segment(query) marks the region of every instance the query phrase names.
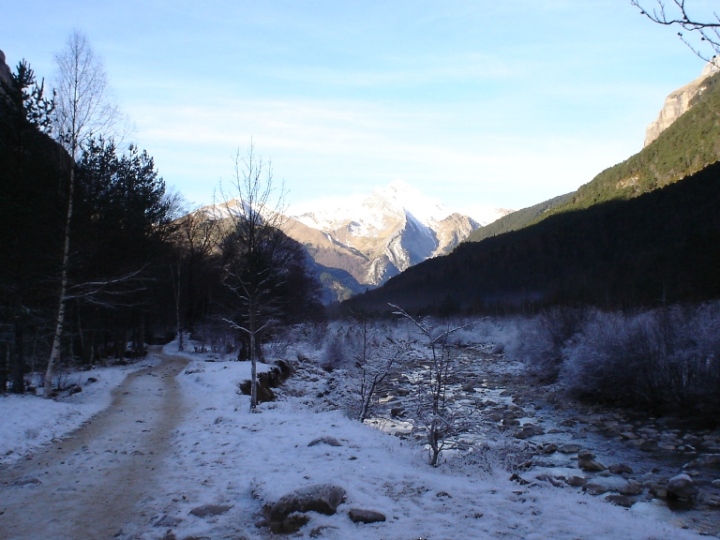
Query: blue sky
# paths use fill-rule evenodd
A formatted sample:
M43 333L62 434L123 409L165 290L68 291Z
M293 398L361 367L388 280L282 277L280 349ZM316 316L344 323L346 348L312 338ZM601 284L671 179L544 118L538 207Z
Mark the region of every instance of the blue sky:
M233 180L235 152L246 152L252 137L257 153L272 161L276 182L285 182L290 206L319 197L364 193L399 179L454 208L469 211L478 206L525 207L577 188L602 170L628 157L642 148L645 126L655 118L667 94L698 76L704 64L675 37L676 31L649 23L627 0L413 0L375 1L307 0L166 1L4 0L0 20L0 46L12 68L24 57L40 76L53 79L53 58L75 28L83 32L104 62L116 101L135 126L132 139L149 151L166 183L194 203L209 203L219 184Z

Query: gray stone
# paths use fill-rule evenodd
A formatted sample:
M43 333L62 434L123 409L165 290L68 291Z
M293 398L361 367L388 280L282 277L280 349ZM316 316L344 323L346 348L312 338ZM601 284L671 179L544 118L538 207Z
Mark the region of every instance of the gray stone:
M20 478L13 482L13 486L21 486L19 487L30 485L37 485L42 483L38 478L27 476Z
M619 475L624 474L633 474L633 469L629 466L625 464L614 464L609 467L609 471L613 474Z
M379 512L363 509L353 508L349 510L348 514L351 520L355 523L362 523L367 524L386 521L386 516Z
M569 486L574 487L581 487L585 484L586 480L584 477L578 476L570 476L566 481Z
M183 520L180 518L169 516L166 514L153 523L153 527L176 527Z
M607 468L601 463L593 459L581 459L578 461L578 465L581 470L588 472L601 472Z
M558 451L565 454L569 454L576 453L580 452L581 448L581 446L577 444L569 443L568 444L564 444L559 447Z
M607 501L615 505L627 508L630 508L636 501L630 497L624 495L616 494L611 494L604 498Z
M310 517L305 514L295 512L288 515L281 521L270 521L270 528L273 533L283 533L288 534L297 532L310 521Z
M271 529L274 524L282 524L290 514L313 511L328 515L335 514L339 505L344 501L346 494L345 490L332 484L318 484L299 489L283 496L271 507L270 514Z
M337 438L326 436L315 439L308 444L308 447L310 447L318 445L323 444L335 447L339 447L343 445Z
M668 499L689 500L693 499L698 494L698 489L693 482L689 475L685 474L679 474L669 480L666 487Z
M223 514L230 510L234 506L230 505L219 505L209 504L192 509L189 513L194 516L202 518L210 517Z
M526 439L538 435L544 434L544 429L534 424L527 424L522 427L522 429L514 434L514 437L518 439Z

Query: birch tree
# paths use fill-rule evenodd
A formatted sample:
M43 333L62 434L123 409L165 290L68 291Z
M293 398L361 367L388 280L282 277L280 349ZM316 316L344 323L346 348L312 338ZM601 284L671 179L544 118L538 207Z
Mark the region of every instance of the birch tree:
M64 223L64 235L62 257L60 267L60 282L52 345L44 380L44 395L51 398L53 371L60 358L62 339L65 320L71 250L73 207L75 191L75 162L78 158L83 140L90 134L100 134L110 131L119 116L117 108L111 105L108 98L108 82L101 60L97 57L84 34L75 31L70 36L64 49L55 58L57 73L54 118L54 131L59 142L70 156L71 160L67 178L63 180L67 202Z

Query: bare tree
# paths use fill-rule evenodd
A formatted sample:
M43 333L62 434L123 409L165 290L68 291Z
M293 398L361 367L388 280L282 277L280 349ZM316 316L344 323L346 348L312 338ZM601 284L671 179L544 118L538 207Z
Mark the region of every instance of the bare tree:
M403 342L398 343L393 341L387 335L382 342L378 342L366 318L364 317L357 322L360 329L361 340L360 349L356 357L356 363L360 370L360 383L359 390L360 404L359 421L364 422L372 412L375 398L379 392L383 391L385 381L394 373L394 367L402 352L407 348L407 344Z
M710 12L706 9L704 13L697 15L699 8L696 7L695 12L691 14L686 0L673 0L669 4L662 0L655 0L654 6L650 9L646 8L647 3L640 0L630 0L632 5L637 7L641 13L655 23L665 26L673 26L684 30L678 32L679 38L698 56L706 61L710 61L712 57L720 53L720 16L715 12ZM709 46L713 53L709 55L702 50ZM689 33L694 39L688 38L682 31Z
M197 317L198 299L200 285L199 281L203 278L204 268L208 266L208 260L217 246L218 238L218 220L211 216L206 209L199 208L178 219L171 237L176 249L176 258L170 269L173 288L173 293L175 305L176 327L179 342L178 347L180 351L184 350L183 332L188 324L192 325Z
M51 397L53 370L61 355L61 343L65 321L65 315L68 296L69 271L71 252L71 229L75 188L75 162L78 158L83 140L91 134L99 134L109 131L118 117L118 110L109 104L107 78L101 61L95 54L84 34L74 31L68 40L64 50L55 57L57 68L57 75L54 117L54 131L59 141L71 158L66 187L67 204L65 218L64 241L60 271L60 285L58 297L58 306L51 350L44 381L44 392L46 397Z
M251 365L251 392L250 409L255 410L257 403L257 362L261 352L260 337L273 323L278 311L274 293L282 279L282 244L285 237L281 231L284 224L284 188L276 189L270 164L265 165L255 152L252 140L246 156L236 153L234 187L236 198L230 201L225 195L224 208L231 225L222 238L223 262L223 283L233 293L236 300L236 308L230 316L223 317L225 321L247 338L247 352Z
M394 314L403 317L415 325L423 337L427 340L431 353L431 359L429 389L429 403L420 403L418 413L422 422L428 427L428 444L430 448L430 466L438 467L441 452L447 448L447 438L461 431L465 415L459 416L452 411L447 400L447 393L451 380L452 370L451 366L452 362L448 340L452 334L469 326L468 324L448 328L443 331L438 332L419 319L411 315L397 305L389 304L395 310Z

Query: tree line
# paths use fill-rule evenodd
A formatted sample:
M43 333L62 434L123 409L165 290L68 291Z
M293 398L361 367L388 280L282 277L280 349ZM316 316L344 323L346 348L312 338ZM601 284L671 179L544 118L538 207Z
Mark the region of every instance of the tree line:
M0 77L0 391L26 392L29 372L44 373L44 394L49 397L58 390L58 370L67 364L89 365L111 356L120 359L144 354L146 343L195 330L206 320L221 322L237 332L239 354L251 358L248 336L257 342L267 338L275 323L292 321L320 311L319 286L309 270L304 250L282 232L272 214L260 212L263 200L247 200L247 191L272 186L272 178L256 175L256 158L251 147L247 163L239 156L234 191L211 210L186 209L180 195L168 193L151 155L136 145L117 142L119 112L106 98L107 82L102 64L83 34L74 32L56 59L57 83L51 91L37 78L27 61L21 60L9 77ZM256 234L246 235L250 223ZM236 200L250 202L237 208Z

